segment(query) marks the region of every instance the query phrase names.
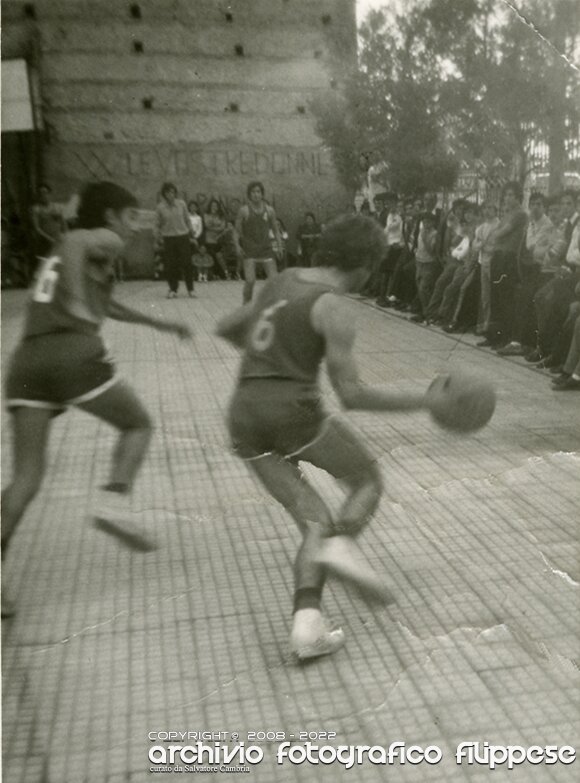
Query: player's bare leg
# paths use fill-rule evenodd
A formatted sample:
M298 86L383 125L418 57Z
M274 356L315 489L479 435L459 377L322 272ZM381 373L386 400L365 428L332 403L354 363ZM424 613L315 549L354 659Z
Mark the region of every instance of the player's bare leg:
M124 383L119 382L92 400L79 403L78 407L105 421L116 428L119 432L118 440L113 454L109 483L101 491L94 514L97 525L103 530L112 534L132 548L141 551L150 551L158 546L132 519L130 495L134 481L148 448L152 433L152 425L149 415L132 389Z
M243 304L250 302L252 298L254 286L256 281L256 264L255 259L248 258L244 258L243 261L244 278L243 295Z
M317 556L317 561L335 575L352 583L369 599L385 603L392 601L392 596L385 579L380 575L375 573L363 559L353 540L364 528L377 509L382 492L382 479L375 460L355 433L343 423L331 418L323 435L316 441L300 452L299 458L324 470L346 486L347 496L334 524L333 536L324 541Z
M270 279L278 273L275 259L266 259L263 263L264 268L268 279Z
M333 528L330 512L320 497L306 480L297 465L271 454L247 461L271 495L282 504L295 520L304 538L295 561L294 576L295 580L294 615L291 642L292 649L301 660L335 652L344 642L344 635L341 629L329 630L320 612L320 605L325 573L325 569L317 560L324 537L332 534Z
M51 420L55 410L22 406L13 410L11 417L13 432L13 478L10 484L2 493L2 520L1 524L2 552L2 563L4 563L10 540L20 520L41 486L45 470L45 457ZM3 618L14 614L14 605L3 585L1 614Z

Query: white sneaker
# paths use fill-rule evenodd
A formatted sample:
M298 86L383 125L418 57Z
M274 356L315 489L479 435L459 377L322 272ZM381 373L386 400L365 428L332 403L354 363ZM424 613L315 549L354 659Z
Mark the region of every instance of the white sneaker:
M392 603L394 599L392 593L384 579L371 569L365 561L353 540L349 536L338 535L326 539L323 543L315 561L324 566L335 576L354 585L368 601L385 604Z
M131 499L130 494L106 490L100 490L93 514L95 527L116 537L119 541L135 551L144 552L149 552L158 548L157 542L144 531L134 520L134 515L131 509Z
M329 629L325 627L323 631L313 638L309 638L303 635L299 635L294 632L291 634L290 643L291 652L296 656L299 661L304 661L310 659L332 654L341 648L345 642L345 636L344 632L341 628Z

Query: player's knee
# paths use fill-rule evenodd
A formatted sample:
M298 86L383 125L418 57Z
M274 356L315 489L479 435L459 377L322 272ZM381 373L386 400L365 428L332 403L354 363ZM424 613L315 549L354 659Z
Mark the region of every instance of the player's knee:
M151 416L145 408L136 409L128 419L124 423L123 430L139 430L145 432L152 433L154 426Z

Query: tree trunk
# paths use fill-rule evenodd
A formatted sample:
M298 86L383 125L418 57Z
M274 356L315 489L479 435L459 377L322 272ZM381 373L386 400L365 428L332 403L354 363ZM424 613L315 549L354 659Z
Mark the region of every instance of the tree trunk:
M566 130L565 119L567 72L568 67L562 58L555 54L553 54L554 65L551 77L554 91L554 98L550 113L550 120L548 144L550 153L549 158L549 193L552 194L560 190L564 184L564 177L567 158L565 147ZM555 14L553 26L552 42L559 52L564 52L568 27L574 13L568 0L558 0L555 5Z

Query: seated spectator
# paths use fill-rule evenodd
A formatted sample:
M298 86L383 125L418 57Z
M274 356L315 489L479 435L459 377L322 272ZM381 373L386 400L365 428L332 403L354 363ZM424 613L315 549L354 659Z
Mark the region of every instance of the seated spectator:
M554 391L580 391L580 313L578 313L574 321L572 338L567 356L560 375L552 381L552 387ZM580 297L580 285L576 285L576 296Z
M521 186L516 182L509 182L503 187L502 198L503 215L499 224L489 238L492 252L490 264L491 287L490 308L490 324L484 340L478 346L498 348L504 346L510 339L514 314L514 294L517 278L519 252L525 237L527 222L527 215L521 206L522 196Z
M540 361L544 367L554 367L559 363L554 354L557 339L568 316L570 305L574 299L575 284L580 280L580 218L577 207L577 192L570 190L564 192L561 198L561 212L563 220L560 230L560 236L548 252L549 262L559 266L551 279L537 291L534 300L537 318L538 340L536 350L525 356L528 361Z
M546 200L542 193L531 193L529 200L529 219L524 242L518 260L518 282L515 293L514 312L511 340L506 346L498 349L498 354L505 356L522 356L533 350L537 340L536 317L534 306L534 295L540 286L542 277L542 263L554 241L555 226L545 212Z
M206 246L202 242L199 246L198 252L193 255L193 264L197 271L197 278L199 282L208 282L208 275L214 264L214 260L207 250Z
M423 322L435 284L441 270L436 254L437 238L438 234L437 221L434 215L427 214L422 219L415 253L417 294L421 310L410 319L418 323Z
M319 239L322 233L320 225L317 222L315 216L311 211L304 214L304 221L299 227L297 233L298 253L299 265L303 267L310 267L312 262L312 258L317 248Z

